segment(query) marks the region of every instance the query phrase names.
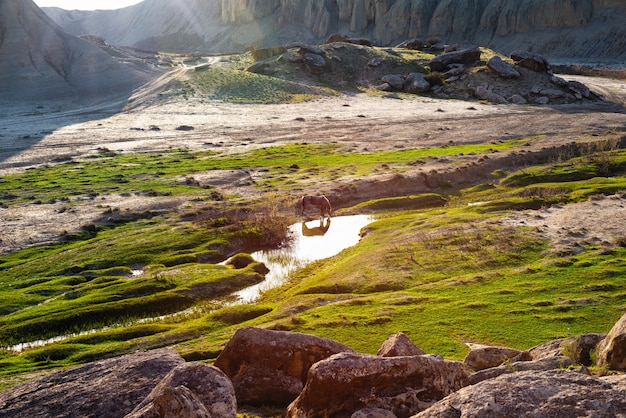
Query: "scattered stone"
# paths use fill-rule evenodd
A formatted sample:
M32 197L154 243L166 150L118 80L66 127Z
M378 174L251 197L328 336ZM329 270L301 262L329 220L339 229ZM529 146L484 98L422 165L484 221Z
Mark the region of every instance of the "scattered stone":
M568 88L568 82L564 79L560 77L554 75L549 78L550 82L560 87L564 88Z
M302 42L293 42L286 46L287 49L298 49L298 53L303 57L308 53L314 54L316 55L325 56L325 51L320 47Z
M173 416L182 417L213 417L234 418L237 413L237 402L232 384L223 372L217 368L203 363L192 362L180 365L171 371L133 411L124 418L140 418Z
M404 41L397 45L397 48L402 48L412 50L420 50L424 48L425 47L425 43L423 39L417 38L413 38Z
M626 371L626 314L624 314L613 327L605 338L597 345L597 362L598 366L607 366L614 370Z
M431 71L436 71L445 72L453 64L472 64L480 59L481 52L477 46L472 48L442 54L432 59L429 64Z
M508 79L515 79L521 77L520 72L511 65L507 63L498 56L494 56L487 62L487 66L493 71L497 73L500 77Z
M568 88L573 92L576 98L580 100L582 98L589 98L591 94L591 93L588 87L581 83L577 81L570 81L566 84L568 84Z
M176 127L175 130L180 131L193 131L195 128L192 126L186 125L183 125Z
M468 367L475 370L480 370L500 366L502 363L520 355L522 351L509 348L492 346L482 346L477 348L473 348L466 356L463 362Z
M536 104L545 105L549 103L550 101L551 100L547 97L545 96L542 96L535 98L534 101Z
M304 53L304 62L306 67L311 73L316 74L320 74L324 72L326 65L326 59L321 55L314 53Z
M385 341L377 352L377 356L385 357L412 356L423 355L426 353L418 347L403 333L400 332L391 336Z
M518 94L515 94L508 98L509 103L510 102L516 104L527 104L527 100L522 96Z
M341 353L314 364L309 371L307 382L301 394L287 409L286 418L302 418L314 416L348 416L364 408L379 408L393 412L396 416L405 417L423 410L432 404L466 385L469 377L466 367L461 362L445 361L427 356L382 357L351 353Z
M393 89L398 91L402 91L403 90L405 81L404 78L398 75L390 74L390 75L383 76L381 80L385 83L386 83Z
M427 92L431 87L430 83L425 79L425 75L421 73L411 73L404 79L404 92L412 94L417 94Z
M560 370L540 372L524 372L505 375L464 388L437 403L430 408L414 416L413 418L489 417L531 417L535 418L574 417L612 418L622 416L626 408L626 390L621 386L575 372Z
M548 72L550 69L550 65L544 57L540 55L527 52L515 51L510 54L510 58L516 62L520 66L531 70L537 72Z
M0 409L4 418L39 417L122 417L131 412L140 401L150 394L157 384L174 368L184 363L182 357L173 350L161 349L144 352L140 352L116 358L91 363L78 367L31 380L0 393Z
M474 88L470 88L475 97L481 100L484 100L499 104L507 103L507 100L502 96L498 94L493 92L490 87L484 86L479 86Z
M382 63L383 62L381 58L380 57L376 57L372 59L367 63L368 68L369 67L379 67Z
M247 327L237 330L215 362L215 366L222 370L232 381L238 401L242 403L274 403L286 405L297 397L303 389L309 369L314 363L341 352L355 352L351 348L331 340L306 334Z

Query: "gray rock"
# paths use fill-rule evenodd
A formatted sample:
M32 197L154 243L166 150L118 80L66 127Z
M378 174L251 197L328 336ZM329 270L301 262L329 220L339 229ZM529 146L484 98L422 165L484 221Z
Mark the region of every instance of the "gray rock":
M31 380L0 393L0 409L2 417L53 417L58 418L81 417L122 417L131 412L136 405L140 403L171 370L185 362L174 350L162 349L145 352L140 352L112 359L91 363L75 368Z
M579 417L608 418L623 417L626 410L626 391L623 387L576 372L560 370L540 372L523 372L505 375L466 387L447 397L426 410L414 416L413 418L489 417L494 418L506 418L511 417L530 418Z
M304 53L304 62L306 67L311 73L316 74L320 74L324 72L326 65L326 61L324 57L320 55L313 53Z
M394 74L390 74L390 75L383 76L381 80L385 83L389 84L394 90L401 91L403 90L404 84L405 81L403 77Z
M430 83L426 80L424 74L420 73L410 73L405 79L403 88L406 93L415 94L423 93L428 91L431 87Z
M515 79L521 77L520 72L511 65L507 63L497 56L493 56L487 63L487 66L493 71L497 73L500 77L508 79Z
M550 65L544 57L540 55L527 52L519 51L515 51L510 54L511 59L512 59L520 66L531 70L537 72L546 72L550 69Z
M490 87L482 86L478 86L471 90L475 97L481 100L486 100L494 103L501 104L508 103L506 99L501 95L494 93Z
M577 98L583 97L585 98L589 98L591 94L591 93L588 87L584 85L584 84L577 81L569 81L568 84L568 88L574 93Z
M527 104L527 100L521 95L517 94L515 94L508 98L509 103L510 102L516 104Z
M349 418L397 418L393 412L380 408L364 408L353 413Z
M480 59L481 52L478 47L452 52L442 54L432 59L429 64L432 72L433 71L445 72L452 64L472 64Z
M274 403L287 405L299 395L306 381L309 368L315 363L339 352L355 352L351 348L331 340L306 334L247 327L238 330L228 343L215 362L215 366L222 370L232 381L238 401L244 403Z

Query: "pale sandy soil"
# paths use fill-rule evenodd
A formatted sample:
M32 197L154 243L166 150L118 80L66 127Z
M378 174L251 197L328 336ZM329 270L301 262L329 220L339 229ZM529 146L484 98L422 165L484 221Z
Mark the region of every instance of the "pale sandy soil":
M438 100L421 97L398 99L357 95L321 99L313 102L285 105L239 105L195 99L156 103L152 99L159 85L138 92L125 110L119 112L120 102L106 108L96 107L72 111L65 110L62 104L28 108L0 108L0 175L40 165L81 158L103 148L119 152L149 152L174 148L209 149L225 152L242 152L252 148L293 142L324 143L332 142L355 151L437 146L448 144L488 142L510 138L538 136L532 147L543 147L596 137L621 138L626 130L626 89L623 82L604 79L577 78L614 102L579 105L539 106L496 105L453 100ZM155 206L166 210L179 208L186 203L178 199L148 198L124 198L120 196L105 196L73 204L70 210L60 203L5 209L0 209L0 254L29 245L53 241L61 234L74 232L82 226L102 217L106 209L133 210L152 210ZM219 178L208 178L213 185L227 190L241 180L240 174L230 172ZM582 224L577 218L543 214L545 223L570 222L573 227ZM608 205L594 203L592 213L607 211L610 220L617 209L612 198ZM191 126L194 130L176 130L181 126ZM596 228L602 228L609 223L597 222ZM626 222L620 218L621 227L626 229ZM602 232L592 232L605 240ZM535 215L528 215L525 219L533 219Z

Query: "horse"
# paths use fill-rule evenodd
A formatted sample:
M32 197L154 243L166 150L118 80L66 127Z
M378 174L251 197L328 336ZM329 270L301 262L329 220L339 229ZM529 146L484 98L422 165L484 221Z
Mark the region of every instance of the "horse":
M304 215L305 210L307 206L315 206L319 208L320 212L320 216L323 218L326 213L330 218L332 209L329 201L327 197L323 195L315 195L317 196L310 195L306 195L301 198L301 215Z
M307 226L305 222L302 222L302 235L306 237L319 236L323 236L328 230L330 226L330 217L325 220L320 219L320 226L311 228Z

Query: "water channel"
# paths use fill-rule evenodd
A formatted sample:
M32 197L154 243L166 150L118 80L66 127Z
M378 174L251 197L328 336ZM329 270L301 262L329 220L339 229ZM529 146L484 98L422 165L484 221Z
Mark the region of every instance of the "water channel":
M354 215L352 216L342 216L293 224L289 228L290 239L289 245L278 249L257 251L251 254L254 259L265 264L270 271L263 282L238 291L233 295L239 298L236 303L251 303L258 299L263 291L279 286L285 283L293 272L312 262L334 256L343 250L357 244L360 239L360 230L365 226L374 221L374 218L368 215ZM7 348L8 350L20 352L25 349L43 346L55 342L59 342L73 337L91 334L115 327L111 326L98 329L90 330L68 335L57 336L49 339L22 343ZM145 318L134 323L144 323L160 319L164 319L182 314L181 312L162 316L155 318ZM137 275L139 271L132 274Z

